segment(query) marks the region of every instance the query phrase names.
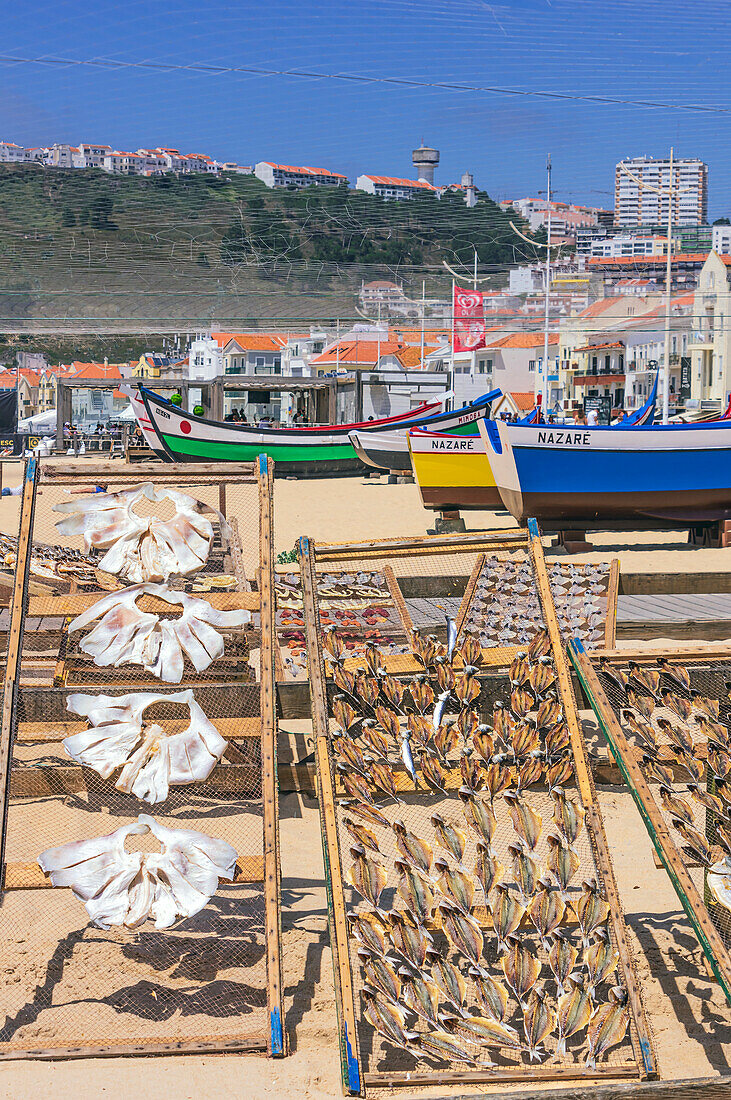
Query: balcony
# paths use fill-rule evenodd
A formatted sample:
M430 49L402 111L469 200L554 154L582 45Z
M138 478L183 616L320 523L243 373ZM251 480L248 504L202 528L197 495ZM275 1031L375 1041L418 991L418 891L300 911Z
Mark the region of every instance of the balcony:
M573 379L574 386L595 386L599 385L624 384L626 377L625 373L591 373L587 374L576 375Z

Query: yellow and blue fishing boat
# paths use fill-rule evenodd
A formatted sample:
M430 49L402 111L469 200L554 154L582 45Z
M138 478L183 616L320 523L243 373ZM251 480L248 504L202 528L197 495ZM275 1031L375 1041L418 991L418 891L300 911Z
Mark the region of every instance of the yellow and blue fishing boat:
M408 445L415 479L419 487L424 507L435 510L491 510L503 508L499 491L493 477L482 437L478 435L461 435L413 428L408 433ZM486 419L479 422L489 430L494 430L497 441L497 430L494 422Z

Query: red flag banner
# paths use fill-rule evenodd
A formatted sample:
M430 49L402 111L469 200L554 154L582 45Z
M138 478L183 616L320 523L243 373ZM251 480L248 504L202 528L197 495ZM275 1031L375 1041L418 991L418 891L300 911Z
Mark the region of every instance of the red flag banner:
M472 351L486 346L485 337L486 332L483 307L483 296L481 292L454 286L453 312L454 352Z

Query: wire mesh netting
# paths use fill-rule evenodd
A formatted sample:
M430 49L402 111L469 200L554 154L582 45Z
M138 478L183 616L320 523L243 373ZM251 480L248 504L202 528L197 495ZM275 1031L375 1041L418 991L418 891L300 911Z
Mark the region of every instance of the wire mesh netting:
M668 829L696 889L727 949L731 946L731 748L729 691L731 687L731 655L725 660L680 660L661 654L644 657L641 664L631 660L600 659L596 667L601 684L650 785L654 807Z
M450 1077L535 1079L560 1067L561 1076L585 1075L587 1062L601 1075L637 1076L636 1035L627 1005L614 925L575 777L573 755L532 568L524 551L485 561L480 553L399 557L389 561L404 594L419 576L435 629L414 633L408 668L371 643L355 661L341 644L338 623L320 630L329 690L328 760L335 795L336 849L329 851L331 874L342 876L359 1056L366 1083L372 1085L425 1083L419 1075L449 1071ZM482 640L478 593L511 609L525 628L526 657L505 639ZM445 591L454 591L457 576L465 593L445 609ZM482 663L487 649L500 663Z
M53 576L32 571L26 602L25 632L15 713L6 832L6 874L2 916L10 980L3 986L0 1055L32 1049L119 1047L178 1048L187 1043L226 1049L266 1047L269 1028L265 918L259 593L253 590L259 567L259 487L253 473L228 480L223 516L217 479L163 466L148 490L125 468L89 485L62 473L60 465L40 469L31 535L34 559L54 562Z

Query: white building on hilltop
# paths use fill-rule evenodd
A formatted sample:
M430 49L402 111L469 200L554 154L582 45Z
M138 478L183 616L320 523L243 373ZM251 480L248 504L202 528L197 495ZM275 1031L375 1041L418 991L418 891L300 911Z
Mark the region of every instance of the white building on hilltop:
M279 164L272 162L258 162L254 169L254 175L270 188L301 188L313 186L335 187L346 184L348 181L345 175L325 169L303 166L295 166Z
M668 193L670 185L670 162L668 158L637 157L617 163L615 171L615 226L624 227L643 225L666 225L668 217ZM707 219L708 167L698 158L678 158L673 161L672 181L673 185L673 200L672 205L673 225L682 226L704 225ZM625 166L638 182L622 171ZM659 194L650 187L661 189L663 193Z
M411 199L417 194L427 193L436 195L440 189L424 180L410 180L393 177L370 175L357 176L356 189L388 199L397 200Z

